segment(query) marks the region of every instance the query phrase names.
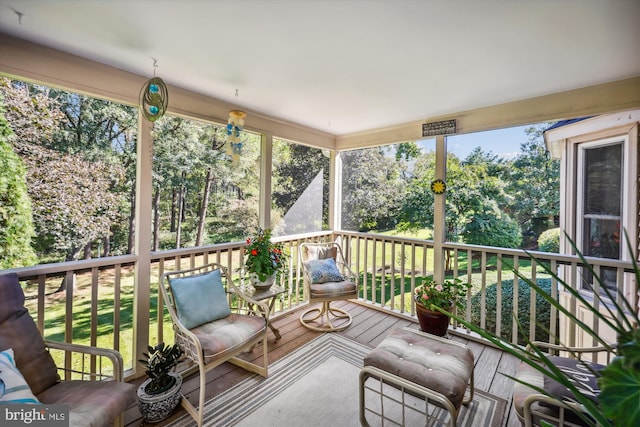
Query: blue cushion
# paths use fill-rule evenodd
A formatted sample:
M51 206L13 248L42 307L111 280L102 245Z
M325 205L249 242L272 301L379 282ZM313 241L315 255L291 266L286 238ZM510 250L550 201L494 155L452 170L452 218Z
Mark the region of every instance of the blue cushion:
M16 366L15 362L13 349L8 349L0 353L0 382L3 386L3 391L0 397L0 403L4 404L11 403L25 403L36 404L40 403L33 394L29 386Z
M305 263L305 266L309 272L312 283L340 282L344 280L344 278L338 269L335 260L332 258L322 259L312 260Z
M178 316L183 325L187 328L190 329L206 323L226 317L231 313L226 295L221 278L221 271L218 269L203 274L186 277L174 278L169 281L175 301Z

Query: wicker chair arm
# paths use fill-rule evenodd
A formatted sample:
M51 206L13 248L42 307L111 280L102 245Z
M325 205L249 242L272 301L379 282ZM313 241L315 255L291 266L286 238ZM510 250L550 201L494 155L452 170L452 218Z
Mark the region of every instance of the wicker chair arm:
M567 414L571 412L587 414L585 407L581 404L569 402L563 402L555 398L541 394L532 394L526 398L523 404L525 426L531 427L535 425L533 419L542 419L558 427L569 426L576 426L576 424L566 419ZM543 406L556 415L545 412L537 411L534 406L535 402ZM577 418L577 415L572 416Z
M609 364L616 353L615 350L615 346L608 347L604 346L582 347L568 347L561 345L552 344L544 342L532 342L538 349L549 350L553 354L557 354L560 352L569 352L571 358L583 359L583 355L590 354L594 356L594 361L600 360L600 363ZM526 349L533 354L533 348L531 344L527 345ZM603 358L598 357L598 354L604 354Z
M50 349L62 350L62 351L82 354L86 354L106 358L111 361L113 371L110 377L115 381L123 381L123 367L124 365L122 356L118 351L111 349L101 348L84 345L45 340L45 346ZM91 372L80 371L64 368L59 368L68 373L78 373L96 378L107 378L106 374Z

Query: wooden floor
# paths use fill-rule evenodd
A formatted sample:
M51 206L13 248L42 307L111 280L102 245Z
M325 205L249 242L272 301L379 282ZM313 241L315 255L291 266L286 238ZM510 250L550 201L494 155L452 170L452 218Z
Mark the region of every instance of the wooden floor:
M507 400L508 409L502 423L504 427L519 427L520 424L512 408L511 396L514 382L502 374L513 375L519 362L514 358L497 349L456 336L450 336L454 340L467 344L473 351L475 358L475 387ZM417 323L358 304L344 301L334 305L350 312L353 317L353 324L344 331L338 333L374 348L393 328L406 327L420 328ZM308 330L299 323L299 310L280 317L274 321L274 326L280 330L281 339L276 340L272 332L268 332L269 361L271 364L319 335L321 333ZM221 393L252 374L226 362L208 373L206 395L210 398ZM197 374L184 380L182 393L197 406L198 379ZM144 426L137 406L133 406L125 412L125 426ZM153 426L163 426L186 413L184 409L180 408L171 418ZM288 427L284 419L281 427ZM256 350L255 357L260 357Z

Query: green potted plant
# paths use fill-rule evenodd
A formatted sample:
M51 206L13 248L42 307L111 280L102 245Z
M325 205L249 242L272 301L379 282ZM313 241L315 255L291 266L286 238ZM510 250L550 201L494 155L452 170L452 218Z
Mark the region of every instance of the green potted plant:
M640 425L640 350L640 319L637 306L632 305L622 294L614 295L604 284L604 280L587 261L570 238L571 244L595 283L600 283L600 289L606 294L606 302L602 302L602 297L594 293L594 299L587 299L576 289L568 284L545 263L531 255L532 259L558 281L558 285L575 298L601 322L613 330L617 337L617 342L612 344L604 341L598 332L580 319L534 282L512 267L505 263L510 268L524 281L555 308L605 348L616 349L616 357L601 370L594 371L600 391L594 402L585 392L577 388L568 374L558 368L545 351L527 338L526 333L521 333L529 349L513 345L508 341L467 321L463 318L451 313L447 313L465 327L477 333L504 351L516 357L544 375L556 381L571 391L576 402L583 407L589 415L577 414L586 425L602 427L628 427ZM636 284L640 283L640 270L636 261L632 258L635 280ZM539 388L534 389L541 394L552 397L546 390ZM630 254L634 252L627 235L627 244ZM609 317L602 313L599 307L608 310ZM523 384L528 385L513 377L509 377ZM550 425L543 421L544 426ZM624 316L617 315L624 312Z
M422 284L415 289L414 297L416 304L416 312L420 325L420 329L425 332L440 336L445 336L450 322L449 316L436 309L438 307L446 311L452 311L456 307L462 309L461 303L461 299L465 297L467 292L471 285L457 278L453 279L449 279L440 284L435 281L432 276L426 276L423 281Z
M180 374L172 371L178 363L183 352L177 345L169 346L162 342L154 347L148 346L148 353L143 353L144 359L138 360L146 366L146 373L149 378L139 386L137 392L140 410L145 420L149 422L157 422L168 418L178 405L182 397L181 392L182 378Z
M247 239L246 243L245 252L246 256L245 261L245 269L249 276L250 283L257 289L268 289L273 283L275 279L277 271L285 267L286 256L282 244L271 242L271 229L264 230L260 229L256 235Z

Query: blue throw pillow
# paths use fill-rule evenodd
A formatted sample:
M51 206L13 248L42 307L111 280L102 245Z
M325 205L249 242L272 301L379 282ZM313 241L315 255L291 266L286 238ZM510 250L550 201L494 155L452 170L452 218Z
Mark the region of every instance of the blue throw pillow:
M186 328L190 329L206 323L226 317L231 313L228 303L227 297L221 279L221 271L218 269L202 274L193 276L176 278L170 279L169 283L172 290L179 319Z
M329 282L339 282L344 280L344 278L338 269L335 260L332 258L322 259L312 260L305 263L305 267L308 269L312 283L319 284Z
M4 387L3 392L0 397L0 403L5 404L9 403L36 404L40 403L33 394L29 386L16 366L13 349L8 349L0 353L0 381Z

